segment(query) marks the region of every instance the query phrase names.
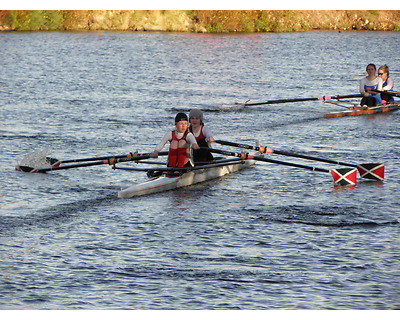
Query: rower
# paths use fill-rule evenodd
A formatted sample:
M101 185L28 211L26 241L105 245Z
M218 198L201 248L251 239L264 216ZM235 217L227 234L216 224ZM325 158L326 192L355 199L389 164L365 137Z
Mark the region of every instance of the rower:
M393 90L394 83L393 78L389 77L389 68L386 64L378 68L378 77L380 77L381 78L383 83L382 88L383 91ZM394 103L394 96L387 93L381 93L382 104L390 103Z
M163 148L167 142L170 142L170 146L168 154L168 160L167 167L176 167L180 168L192 166L190 156L190 150L191 146L195 150L199 148L196 140L192 133L188 129L188 118L186 114L181 112L176 115L175 120L175 130L171 130L166 133L160 143L156 147L151 156L153 158L157 158L159 153Z
M190 124L189 129L193 134L196 139L197 143L200 147L204 147L208 148L210 147L209 143L214 142L214 139L211 131L208 127L204 125L203 118L203 112L198 109L192 109L189 114L189 120ZM194 164L204 164L204 162L210 162L214 160L212 153L206 149L201 148L193 151L193 158Z
M381 91L383 82L381 78L376 75L376 68L375 64L370 64L366 67L366 71L368 76L364 78L360 81L360 92L363 96L362 101L361 99L360 105L367 105L368 107L375 106L381 104L381 98L379 94L375 90Z

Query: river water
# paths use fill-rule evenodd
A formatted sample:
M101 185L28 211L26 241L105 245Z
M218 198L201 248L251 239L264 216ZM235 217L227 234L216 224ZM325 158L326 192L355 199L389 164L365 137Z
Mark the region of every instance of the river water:
M322 118L324 113L343 109L337 106L317 101L258 106L243 108L236 104L248 101L356 94L367 63L388 64L394 77L400 79L400 34L380 32L320 32L228 35L224 34L83 32L79 33L42 32L38 33L0 33L0 57L2 68L0 76L1 139L0 250L0 309L248 309L400 309L399 179L400 113L329 119ZM131 199L117 199L119 189L145 179L145 173L115 170L105 165L39 174L16 172L14 166L32 151L47 149L52 157L66 159L151 151L172 126L175 113L193 108L203 108L206 121L218 139L253 144L258 142L273 148L353 163L380 162L385 163L386 177L384 182L361 181L354 187L335 188L329 174L264 163L224 178L183 189ZM270 154L275 159L332 169L338 167ZM238 150L214 144L217 149Z

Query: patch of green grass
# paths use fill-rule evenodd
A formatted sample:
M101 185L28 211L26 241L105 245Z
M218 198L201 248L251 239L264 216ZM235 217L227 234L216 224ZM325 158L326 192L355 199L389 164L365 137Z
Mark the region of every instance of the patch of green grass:
M212 22L214 23L210 23L212 24L206 28L208 32L215 33L223 32L224 30L224 29L221 23L217 22Z

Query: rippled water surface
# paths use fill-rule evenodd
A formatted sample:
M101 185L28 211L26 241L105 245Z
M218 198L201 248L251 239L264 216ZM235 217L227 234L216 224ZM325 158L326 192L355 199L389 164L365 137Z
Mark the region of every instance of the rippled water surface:
M317 101L258 106L243 108L236 104L250 101L353 94L358 92L358 84L368 63L388 64L397 84L400 70L399 33L365 32L316 32L277 34L212 35L177 33L44 33L0 33L0 56L2 67L0 78L1 139L0 244L0 309L400 309L399 181L400 113L331 119L323 119L323 113L342 109L336 106ZM178 190L131 199L117 199L119 189L145 179L145 173L115 170L105 165L39 174L31 174L15 171L14 166L31 151L48 148L51 156L62 159L152 151L166 131L172 127L175 113L196 107L205 110L205 121L212 129L216 138L250 144L258 142L273 148L354 163L377 162L386 164L385 182L362 181L354 187L335 188L329 174L264 163L224 178ZM338 166L273 155L275 159L332 169ZM214 145L218 149L235 150L230 147ZM380 43L390 43L383 52Z

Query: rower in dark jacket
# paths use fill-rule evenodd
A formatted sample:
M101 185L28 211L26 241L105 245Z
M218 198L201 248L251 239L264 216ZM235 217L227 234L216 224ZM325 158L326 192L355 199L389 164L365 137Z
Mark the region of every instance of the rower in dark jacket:
M189 121L190 123L189 130L194 136L200 149L193 150L193 160L195 165L198 164L198 165L203 163L212 161L214 158L210 151L200 148L203 147L209 147L209 143L215 142L211 131L208 127L204 125L203 118L203 111L196 109L192 109L189 114Z

